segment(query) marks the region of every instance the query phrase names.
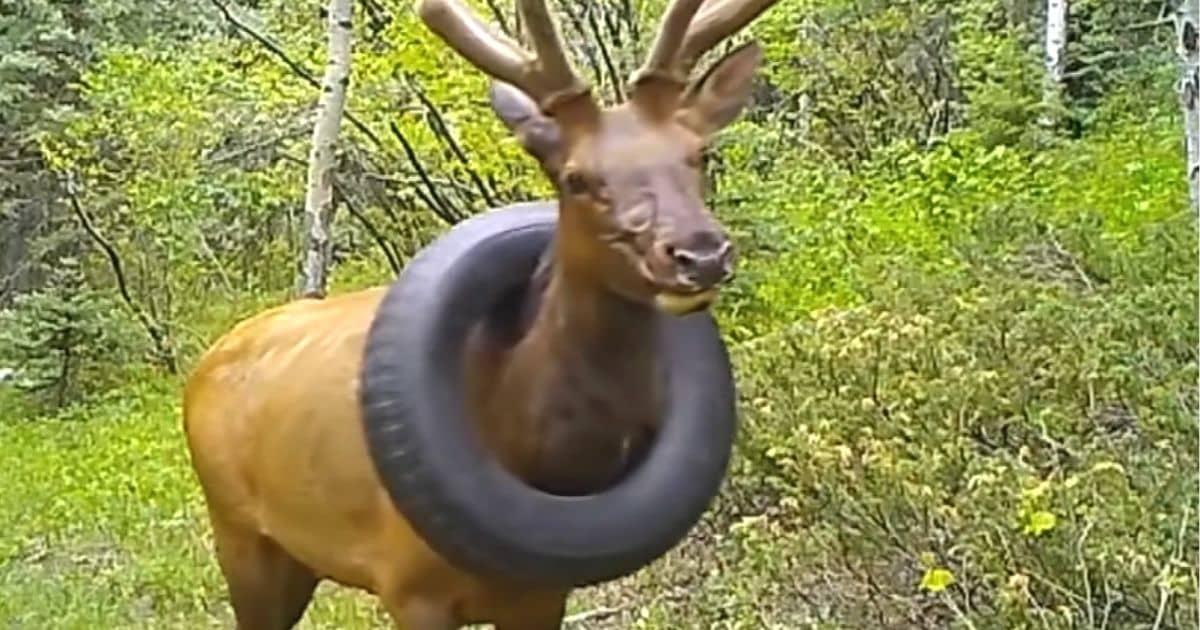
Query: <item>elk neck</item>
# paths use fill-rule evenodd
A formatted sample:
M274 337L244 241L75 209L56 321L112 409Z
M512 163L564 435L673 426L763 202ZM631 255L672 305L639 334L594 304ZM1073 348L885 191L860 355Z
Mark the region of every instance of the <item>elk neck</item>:
M486 442L509 469L544 491L562 494L594 493L615 482L637 462L651 440L662 412L661 377L657 351L657 315L651 306L630 301L607 288L596 268L575 257L560 235L548 249L522 296L506 307L510 312L503 327L489 326L477 345L484 368L475 370L471 402Z

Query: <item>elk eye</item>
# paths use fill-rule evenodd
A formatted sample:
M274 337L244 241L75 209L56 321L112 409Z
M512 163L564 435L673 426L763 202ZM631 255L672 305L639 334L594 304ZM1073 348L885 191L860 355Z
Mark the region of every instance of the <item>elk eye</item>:
M567 192L572 195L583 195L588 193L590 189L589 183L587 177L582 173L578 171L570 171L565 174L564 181L565 187Z

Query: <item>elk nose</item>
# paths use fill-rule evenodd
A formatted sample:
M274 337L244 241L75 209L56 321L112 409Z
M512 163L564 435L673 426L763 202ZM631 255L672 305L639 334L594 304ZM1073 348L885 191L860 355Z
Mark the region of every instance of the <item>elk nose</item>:
M730 279L733 274L734 253L731 241L725 236L713 230L699 230L668 242L664 246L664 251L674 268L678 279L682 284L698 289L708 289Z

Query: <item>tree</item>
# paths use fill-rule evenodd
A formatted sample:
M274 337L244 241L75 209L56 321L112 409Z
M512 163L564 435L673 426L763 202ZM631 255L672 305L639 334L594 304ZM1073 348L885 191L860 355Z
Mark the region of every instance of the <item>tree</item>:
M332 250L332 241L329 234L334 212L333 183L338 138L344 109L351 68L352 0L330 0L327 12L328 44L328 61L323 80L312 137L305 205L306 225L305 252L301 293L304 297L325 297L328 271Z
M1178 9L1176 18L1177 50L1181 60L1181 74L1180 89L1184 120L1187 161L1187 175L1193 212L1200 213L1200 30L1200 0L1182 0Z
M63 120L80 105L80 73L109 49L149 42L187 42L213 33L214 20L202 7L165 0L101 0L80 3L67 0L8 0L0 3L0 305L9 304L15 295L41 287L49 278L49 271L59 257L80 255L74 238L59 238L68 210L55 201L61 197L57 176L47 167L38 147L37 136L60 134Z
M1046 80L1043 97L1043 105L1052 109L1060 106L1062 86L1066 64L1067 20L1069 0L1048 0L1045 31L1045 56ZM1043 118L1043 125L1052 122L1055 117L1047 113Z

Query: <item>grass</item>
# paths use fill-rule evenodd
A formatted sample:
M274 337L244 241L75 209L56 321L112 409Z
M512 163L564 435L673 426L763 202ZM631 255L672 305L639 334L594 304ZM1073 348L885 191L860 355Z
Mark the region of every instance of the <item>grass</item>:
M0 520L6 533L0 547L0 626L11 628L229 628L232 620L213 555L202 500L189 468L179 418L177 387L173 381L164 380L114 391L86 410L41 422L5 422L0 425L0 466L5 472L5 490L0 496ZM324 586L302 628L387 628L370 599L351 590Z

